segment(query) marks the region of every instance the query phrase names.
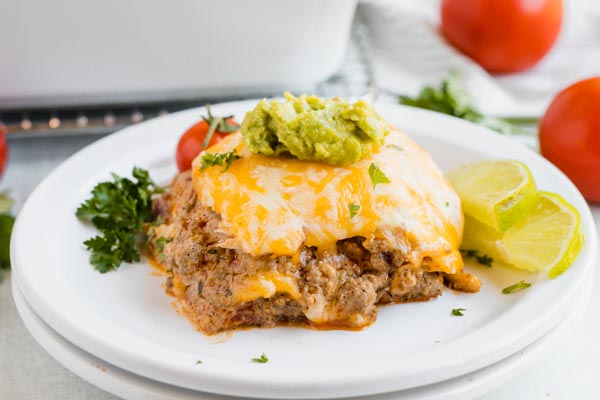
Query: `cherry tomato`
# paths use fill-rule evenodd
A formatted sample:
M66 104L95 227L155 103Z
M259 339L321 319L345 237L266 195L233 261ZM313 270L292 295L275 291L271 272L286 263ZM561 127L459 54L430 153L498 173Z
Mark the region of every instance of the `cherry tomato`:
M239 130L239 124L231 117L218 117L212 116L209 105L207 107L208 117L204 117L201 121L192 126L183 134L178 143L176 153L176 161L179 171L182 172L190 169L193 160L203 150L217 143L226 136ZM211 133L211 125L214 125L214 131Z
M522 71L531 67L541 60L551 49L560 31L563 14L562 0L443 0L441 6L441 32L449 42L490 72L502 73Z
M539 134L541 153L567 175L575 184L587 200L600 202L600 76L580 81L568 87L556 96L547 110L540 123Z
M2 127L0 127L0 176L2 175L5 168L8 157L8 147L5 139L4 134Z

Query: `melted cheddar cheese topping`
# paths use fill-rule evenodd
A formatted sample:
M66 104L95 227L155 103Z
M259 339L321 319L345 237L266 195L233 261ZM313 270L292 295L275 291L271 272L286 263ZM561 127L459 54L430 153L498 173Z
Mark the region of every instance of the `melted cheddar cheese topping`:
M418 266L426 256L429 270L456 273L462 269L462 260L458 251L463 227L463 218L459 199L429 155L401 131L393 128L379 152L348 166L335 166L281 157L266 157L244 150L241 134L232 134L207 150L212 153L223 153L235 150L242 158L233 162L227 172L218 166L201 169L201 153L194 162L193 170L194 185L199 201L222 216L221 229L233 235L235 246L254 256L270 254L296 256L303 245L324 248L334 245L339 240L356 236L388 239L394 247L404 251L411 262ZM368 170L373 162L391 181L373 186ZM350 210L350 204L360 206L354 217Z

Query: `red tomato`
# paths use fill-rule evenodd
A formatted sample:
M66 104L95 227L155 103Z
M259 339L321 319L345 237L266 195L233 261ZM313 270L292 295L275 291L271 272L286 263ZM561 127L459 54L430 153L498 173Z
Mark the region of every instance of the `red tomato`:
M567 175L575 184L587 200L600 202L600 77L595 77L575 83L558 94L554 99L540 122L539 134L541 153Z
M176 153L176 160L179 171L182 172L190 169L193 160L201 151L217 143L226 136L239 130L239 124L230 117L214 117L210 112L209 106L207 107L208 113L208 117L193 125L183 134L178 143ZM216 128L206 144L207 135L210 130L210 125L215 120Z
M3 129L0 126L0 176L1 176L4 170L8 157L8 150L6 141L4 135Z
M553 46L560 31L563 13L562 0L443 0L441 6L441 31L449 42L490 72L504 73L521 71L531 67L543 58Z

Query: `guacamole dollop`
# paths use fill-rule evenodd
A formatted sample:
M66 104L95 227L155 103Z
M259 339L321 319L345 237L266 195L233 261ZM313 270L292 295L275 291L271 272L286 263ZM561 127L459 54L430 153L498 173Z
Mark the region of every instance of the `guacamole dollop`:
M324 99L314 96L303 95L296 97L286 92L284 101L262 99L254 109L246 114L241 126L244 146L251 151L266 156L286 156L300 159L320 162L332 165L348 165L368 156L383 145L385 136L389 133L389 125L363 100L352 103L342 99Z

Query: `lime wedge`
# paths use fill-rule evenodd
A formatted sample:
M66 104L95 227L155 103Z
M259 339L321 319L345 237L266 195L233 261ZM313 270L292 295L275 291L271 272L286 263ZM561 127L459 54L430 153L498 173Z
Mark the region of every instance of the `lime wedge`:
M465 213L498 231L503 232L510 228L521 216L532 208L537 203L537 190L533 177L525 164L514 160L488 160L467 164L449 172L447 177L461 199L463 207Z
M546 272L553 279L568 269L572 264L581 250L585 241L581 228L579 212L558 195L546 192L540 192L538 199L532 210L525 214L510 228L502 234L494 230L471 217L465 217L465 229L462 247L466 249L476 249L494 258L521 269Z

